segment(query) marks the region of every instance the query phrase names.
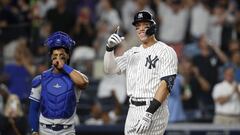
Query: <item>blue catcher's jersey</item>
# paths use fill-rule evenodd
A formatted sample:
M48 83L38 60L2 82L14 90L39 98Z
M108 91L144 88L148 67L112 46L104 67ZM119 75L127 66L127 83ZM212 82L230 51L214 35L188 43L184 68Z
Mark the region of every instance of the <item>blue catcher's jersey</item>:
M74 90L74 84L73 82L68 75L64 74L54 74L50 71L52 70L47 70L42 74L41 79L42 88L40 105L41 109L41 112L44 117L52 119L64 119L68 118L72 116L75 110L76 104L76 96Z

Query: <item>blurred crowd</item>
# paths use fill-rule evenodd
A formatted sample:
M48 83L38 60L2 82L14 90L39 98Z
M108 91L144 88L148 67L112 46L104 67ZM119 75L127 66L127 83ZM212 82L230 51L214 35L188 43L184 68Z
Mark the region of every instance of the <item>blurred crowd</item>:
M97 125L123 123L127 112L128 97L126 95L126 86L124 75L105 75L103 71L103 57L105 50L105 46L107 39L115 30L117 26L120 26L120 34L125 37L124 44L115 51L115 55L120 55L126 50L139 43L134 28L131 24L135 13L140 10L148 10L154 15L157 23L158 29L156 36L159 40L164 42L175 49L177 53L179 61L179 72L174 87L170 96L169 96L170 122L212 122L217 123L221 116L235 117L240 118L240 44L240 0L234 0L3 0L2 0L0 0L0 81L1 85L0 90L0 119L9 122L4 129L12 128L11 132L18 134L24 134L21 121L26 122L26 117L28 113L28 96L30 95L32 78L49 67L48 50L44 45L44 41L49 34L56 31L63 31L71 35L77 44L72 53L71 66L86 74L90 79L90 84L86 91L82 92L78 107L78 116L75 123L80 124ZM18 109L22 111L15 111Z

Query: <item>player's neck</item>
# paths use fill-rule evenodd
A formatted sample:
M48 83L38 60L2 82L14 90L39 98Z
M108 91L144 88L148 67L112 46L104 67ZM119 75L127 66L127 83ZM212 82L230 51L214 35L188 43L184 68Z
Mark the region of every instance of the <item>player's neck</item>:
M56 68L54 68L52 72L55 74L58 74L62 72L62 71Z
M141 43L143 43L142 46L143 44L143 48L147 48L153 45L157 42L156 38L153 36L150 37Z

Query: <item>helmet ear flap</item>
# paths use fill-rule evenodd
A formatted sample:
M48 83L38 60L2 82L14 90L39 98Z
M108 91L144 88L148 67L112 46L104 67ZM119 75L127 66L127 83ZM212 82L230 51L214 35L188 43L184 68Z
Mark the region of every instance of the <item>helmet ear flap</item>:
M146 31L146 35L151 36L155 34L157 30L157 27L155 22L152 24L151 25Z

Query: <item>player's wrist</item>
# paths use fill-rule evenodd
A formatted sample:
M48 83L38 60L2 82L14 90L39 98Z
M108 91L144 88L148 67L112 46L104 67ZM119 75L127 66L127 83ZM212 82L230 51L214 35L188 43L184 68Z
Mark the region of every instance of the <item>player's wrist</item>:
M109 52L113 51L116 47L117 46L111 47L110 48L107 44L106 47L106 51Z
M147 112L149 113L154 114L161 105L161 102L157 100L154 98L153 99L150 104L146 111Z
M70 74L74 69L66 64L64 64L63 69L67 74Z
M116 47L117 46L109 47L108 43L106 46L106 51L110 52L114 50Z

